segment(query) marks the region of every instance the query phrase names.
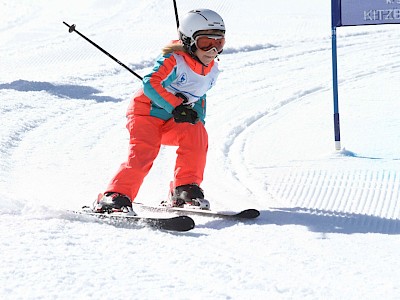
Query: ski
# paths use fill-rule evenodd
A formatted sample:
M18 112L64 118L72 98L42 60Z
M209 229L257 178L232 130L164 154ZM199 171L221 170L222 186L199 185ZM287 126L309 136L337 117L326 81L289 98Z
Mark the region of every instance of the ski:
M255 209L247 209L240 211L220 211L206 210L191 208L182 208L163 206L151 206L139 203L133 203L133 206L145 210L155 212L172 212L177 214L181 216L184 215L192 215L207 216L219 218L232 219L244 220L257 218L260 214L259 210Z
M194 228L195 224L191 217L182 215L174 217L167 217L165 218L140 216L127 213L120 212L108 213L101 213L95 212L90 209L85 208L81 211L74 211L74 213L91 216L104 220L113 225L119 225L127 223L132 224L147 226L152 228L170 231L174 231L183 232L188 231Z

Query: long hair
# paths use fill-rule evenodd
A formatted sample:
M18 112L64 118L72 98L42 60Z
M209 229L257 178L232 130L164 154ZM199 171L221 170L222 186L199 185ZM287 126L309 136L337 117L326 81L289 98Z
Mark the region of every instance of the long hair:
M163 55L171 53L177 51L187 51L184 48L183 44L174 42L171 43L167 45L162 49L162 53Z

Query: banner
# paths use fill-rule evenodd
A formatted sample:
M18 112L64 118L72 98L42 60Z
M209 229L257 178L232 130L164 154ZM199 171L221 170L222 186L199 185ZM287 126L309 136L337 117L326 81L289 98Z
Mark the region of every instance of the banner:
M400 0L331 0L332 26L332 62L333 84L334 120L335 142L335 150L341 150L340 135L339 112L338 82L337 65L337 55L336 32L336 28L342 26L368 25L387 24L400 24Z
M360 25L394 24L400 23L400 0L332 0L331 4L332 6L332 27Z

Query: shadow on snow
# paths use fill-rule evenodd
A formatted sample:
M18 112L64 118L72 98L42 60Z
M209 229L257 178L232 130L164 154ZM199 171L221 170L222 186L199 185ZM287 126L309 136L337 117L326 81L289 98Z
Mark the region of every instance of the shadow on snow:
M275 208L272 210L262 210L260 215L257 219L244 221L243 224L272 225L284 226L287 225L298 225L306 227L312 232L323 233L340 233L344 234L367 233L394 234L400 234L400 220L396 219L389 219L375 216L353 213L345 213L332 211L300 208L300 207L293 208ZM215 219L203 225L197 227L220 229L236 225L238 221L232 221L219 219Z
M26 92L33 91L45 91L51 94L62 98L85 99L89 99L94 100L98 102L118 102L123 100L107 96L100 96L95 94L101 93L101 91L89 86L84 86L67 84L61 85L53 84L49 82L42 82L21 80L17 80L10 83L0 84L0 89L12 89L18 91Z

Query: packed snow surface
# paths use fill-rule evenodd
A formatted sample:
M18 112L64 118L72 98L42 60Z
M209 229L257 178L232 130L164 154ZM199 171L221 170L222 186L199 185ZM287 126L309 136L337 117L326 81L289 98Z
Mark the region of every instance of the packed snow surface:
M64 21L98 44L142 76L149 72L162 47L177 36L173 2L154 0L120 1L102 0L38 1L4 0L0 2L0 156L0 299L398 299L400 295L400 124L399 119L400 69L399 26L389 25L337 28L340 120L342 151L335 151L333 121L330 1L304 0L238 2L225 0L177 1L180 15L191 9L205 7L218 11L226 21L226 47L219 60L222 72L215 88L209 92L206 124L210 145L203 189L214 210L260 209L262 215L254 221L242 222L195 216L196 228L186 234L153 230L147 227L113 226L88 218L78 217L70 212L91 203L105 187L127 155L128 133L125 128L125 111L134 92L141 84L139 80L75 33L69 33ZM166 197L173 170L176 149L163 147L136 200L155 206Z

